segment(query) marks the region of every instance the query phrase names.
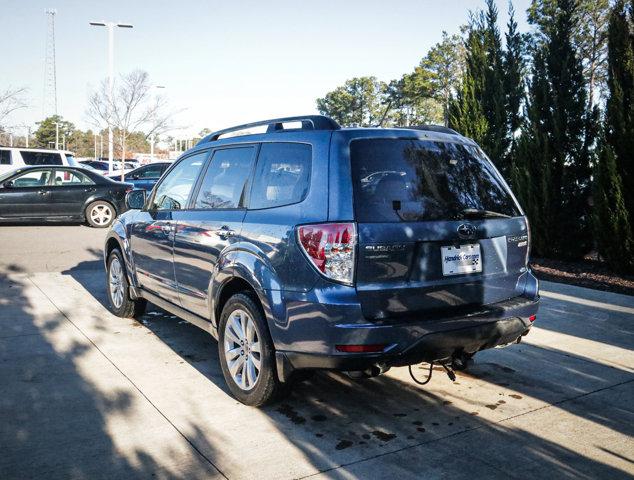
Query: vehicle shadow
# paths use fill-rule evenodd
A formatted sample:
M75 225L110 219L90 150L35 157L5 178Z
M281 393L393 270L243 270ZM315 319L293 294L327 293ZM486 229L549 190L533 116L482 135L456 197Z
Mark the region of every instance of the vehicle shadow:
M490 417L490 412L520 405L519 415L551 405L571 416L580 418L604 429L630 437L634 436L634 407L625 402L614 405L602 397L586 398L588 393L597 392L619 383L626 389L620 396L631 396L634 377L631 373L560 349L527 344L520 344L504 350L481 352L475 364L468 372L460 373L455 385L438 370L428 390L418 388L400 372L357 383L340 374L326 372L317 374L309 381L296 385L291 395L277 404L255 411L254 416L264 415L282 436L284 442L299 449L317 471L324 471L344 465L349 478L368 478L363 466L371 459L389 452L403 451L395 456L408 455L407 468L393 460L377 472L377 478L388 474L388 466L405 476L416 477L433 470L460 476L467 472L480 472L483 476L499 475L490 465L499 465L502 457L509 471L521 477L531 475L571 476L576 478L625 477L623 470L591 458L574 444L538 436L521 426ZM219 365L217 344L207 333L151 305L139 322L216 387L229 396ZM81 264L65 273L73 276L100 304L106 305L104 270L87 269ZM191 425L200 449L214 449L214 424L218 419L210 415ZM248 435L249 427L245 419L245 425L226 434L230 436ZM472 392L477 388L486 390L489 397L480 398ZM544 314L539 320L547 327L553 319Z
M0 274L0 443L2 450L0 457L0 479L46 478L51 479L88 478L146 479L158 475L171 478L208 478L209 471L193 470L181 475L177 460L169 459L175 452L159 458L150 450L139 446L122 451L121 439L114 438L112 432L117 420L133 414L139 406L139 398L130 394L130 389L122 387L121 382L94 382L87 380L84 370L88 363L108 364L95 348L69 321L60 311L50 308L43 294L27 276Z

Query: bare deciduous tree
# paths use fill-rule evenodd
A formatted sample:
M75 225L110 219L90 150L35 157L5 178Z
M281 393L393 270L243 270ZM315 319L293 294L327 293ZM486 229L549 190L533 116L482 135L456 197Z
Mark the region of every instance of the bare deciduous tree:
M27 90L26 88L12 88L10 87L5 90L0 92L0 127L4 126L4 120L14 111L27 106L24 96Z
M114 85L112 101L110 99L108 81L102 81L98 89L92 93L89 99L87 114L98 127L105 128L109 125L114 129L118 130L119 134L115 141L121 142L122 163L125 159L125 147L127 138L132 132L142 131L148 138L153 135L159 135L171 129L170 120L176 112L168 109L166 99L160 95L152 95L151 91L153 87L149 80L148 72L137 70L120 78Z

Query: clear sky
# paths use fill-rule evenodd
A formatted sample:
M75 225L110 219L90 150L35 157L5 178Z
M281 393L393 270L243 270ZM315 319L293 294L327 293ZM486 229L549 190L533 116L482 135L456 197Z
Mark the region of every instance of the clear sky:
M148 71L153 83L166 86L163 92L174 109L186 109L176 117L175 124L184 128L172 134L179 136L197 132L204 127L215 129L260 119L315 112L315 100L353 76L374 75L385 82L413 69L431 45L439 41L443 30L454 33L468 20L468 11L483 7L484 0L358 0L280 1L126 0L0 0L0 28L2 43L0 91L9 86L27 86L29 107L13 115L7 123L14 125L31 124L42 119L42 105L47 8L56 8L56 44L58 113L83 129L90 126L85 113L89 93L106 75L107 34L105 28L88 26L88 21L113 21L133 24L135 28L115 30L115 71L120 74L139 69ZM527 30L525 12L530 0L514 0L520 29ZM501 22L506 23L507 1L497 0Z

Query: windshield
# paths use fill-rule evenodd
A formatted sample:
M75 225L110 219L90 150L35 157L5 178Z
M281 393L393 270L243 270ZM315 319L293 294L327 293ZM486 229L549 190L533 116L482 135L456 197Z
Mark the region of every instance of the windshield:
M521 215L518 208L495 170L479 148L457 143L429 141L410 139L365 139L352 141L350 146L356 216L359 222L387 222L449 220L469 218L510 217Z

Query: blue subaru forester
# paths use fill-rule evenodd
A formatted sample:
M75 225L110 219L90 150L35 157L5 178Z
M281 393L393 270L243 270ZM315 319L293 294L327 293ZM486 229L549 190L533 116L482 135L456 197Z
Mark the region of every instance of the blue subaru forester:
M219 342L219 359L226 382L236 398L247 405L263 405L304 374L317 369L342 370L356 376L376 376L391 367L436 362L450 371L463 366L478 351L519 341L530 329L539 305L538 283L528 267L530 241L527 220L509 188L483 151L472 141L445 127L393 128L342 128L326 116L306 116L268 120L210 133L169 168L148 197L142 189L128 193L129 210L115 221L106 239L105 256L108 295L113 313L129 318L142 314L148 301L210 332Z

